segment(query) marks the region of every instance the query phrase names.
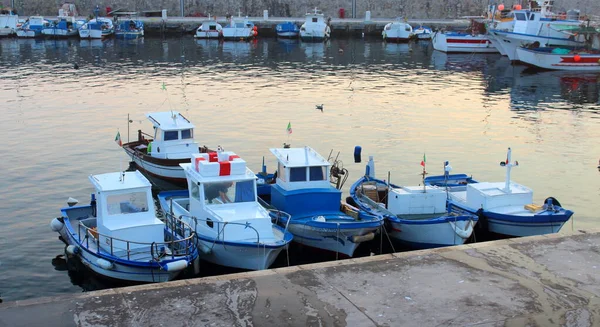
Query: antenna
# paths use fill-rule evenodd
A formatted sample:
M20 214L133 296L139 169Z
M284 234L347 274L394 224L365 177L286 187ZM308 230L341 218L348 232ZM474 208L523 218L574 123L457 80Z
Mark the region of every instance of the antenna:
M514 166L518 166L518 161L512 162L511 161L511 154L512 150L509 146L507 153L507 158L505 162L500 162L500 166L502 167L506 167L506 171L505 186L504 191L507 193L511 193L510 186L510 178L511 168Z

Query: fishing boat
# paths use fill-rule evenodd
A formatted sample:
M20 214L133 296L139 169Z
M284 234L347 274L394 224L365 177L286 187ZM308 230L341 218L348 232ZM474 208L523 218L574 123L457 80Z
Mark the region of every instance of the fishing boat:
M115 30L114 25L111 19L103 17L97 17L89 21L79 28L79 36L83 39L87 38L92 39L101 39L106 38L114 34Z
M161 208L167 216L179 217L195 229L201 258L205 260L219 265L250 270L260 270L268 268L274 261L282 250L286 248L293 238L291 233L287 231L287 226L283 227L276 224L277 220L289 221L289 215L277 210L269 211L259 204L256 194L256 175L246 167L246 162L233 152L219 151L218 152L193 154L191 160L181 166L184 170L188 183L188 190L160 192L158 196Z
M531 1L532 4L536 4L535 8L530 6L528 9L513 10L506 16L513 19L508 21L500 20L492 22L488 31L488 36L492 42L499 50L501 54L506 55L513 61L519 61L517 49L525 45L536 42L542 47L562 46L571 47L580 47L584 45L584 41L576 39L577 32L570 33L569 30L578 28L585 22L579 21L579 11L570 11L568 15L558 15L553 12L553 0L544 0L542 1Z
M408 42L414 35L412 26L399 18L398 17L397 21L391 22L385 25L382 34L384 41L393 42Z
M126 153L130 156L132 161L139 170L148 175L171 183L177 186L184 187L187 185L186 177L183 169L179 164L188 162L193 154L210 152L206 146L200 147L194 138L194 125L185 117L180 113L176 111L170 111L166 112L156 112L146 114L147 119L153 124L153 134L147 134L138 129L138 139L134 141L123 144L122 146Z
M70 37L79 35L79 28L85 24L85 21L81 20L77 20L72 16L59 16L55 22L53 22L48 26L41 31L44 36L55 37Z
M440 175L430 176L424 178L424 184L429 185L441 187L450 187L463 186L474 183L479 183L473 177L466 174L450 174L452 168L449 163L449 161L444 161L444 175Z
M41 16L31 16L27 21L16 30L17 37L24 38L31 38L40 37L42 34L42 30L50 25L49 21L48 21Z
M51 229L59 233L61 238L67 245L66 252L69 257L79 258L84 265L100 275L120 280L140 282L163 282L172 280L199 257L194 241L195 235L191 227L181 220L171 217L163 221L157 218L149 181L138 171L132 172L118 172L94 175L88 178L95 188L90 205L72 206L61 209L62 216L51 220Z
M228 24L222 28L222 34L224 39L233 40L250 40L258 35L258 29L253 22L249 21L247 17L243 18L239 15L238 17L231 17Z
M262 184L261 192L268 192L268 196L263 199L272 207L289 213L290 217L283 217L279 220L282 225L289 225L289 230L294 236L294 241L304 245L346 255L351 257L358 246L362 243L373 239L376 231L383 225L383 217L368 213L341 202L341 191L330 184L328 176L331 164L313 149L309 147L302 148L274 148L269 151L278 159L278 168L274 176L274 184Z
M286 22L276 25L276 32L278 37L283 38L297 38L299 35L300 30L298 26L293 22Z
M416 36L418 40L431 40L432 36L433 33L431 28L427 26L424 26L420 25L420 26L414 29L413 30L414 35Z
M324 18L324 14L315 7L314 12L306 14L305 18L305 22L300 28L300 37L302 41L309 42L320 42L326 40L330 38L331 31L330 26L326 23Z
M4 9L5 8L0 8L0 37L7 36L14 36L18 27L18 22L19 20L18 15L15 14L12 9L8 8Z
M517 49L517 55L520 61L525 64L542 69L555 70L577 71L594 72L600 72L600 50L574 50L557 47L546 47L532 48L522 47Z
M352 199L360 209L385 218L389 225L389 235L393 238L410 247L420 249L464 244L471 236L478 219L476 215L455 208L451 210L446 207L447 197L445 189L435 186L398 186L382 180L377 179L368 171L374 171L371 157L366 174L353 184L350 189L350 195Z
M206 38L210 39L212 38L216 39L223 36L222 32L223 28L221 24L219 24L214 18L209 20L205 21L198 27L194 36L196 38Z
M440 51L450 53L495 53L500 52L493 45L486 34L486 28L484 23L473 20L472 19L470 27L464 32L446 31L436 31L432 36L432 41L434 49Z
M144 25L142 21L134 19L133 17L129 17L131 18L119 19L115 29L115 37L119 39L137 39L144 36Z
M573 211L564 209L554 197L548 197L541 205L533 203L533 191L527 187L509 180L512 167L518 166L518 161L511 162L511 149L508 147L507 159L499 164L506 169L506 177L504 182L478 182L472 181L456 186L448 186L448 207L457 208L477 215L486 219L489 231L494 233L512 236L531 236L558 232L564 224L573 215ZM445 179L439 176L436 180ZM447 167L446 172L450 171Z

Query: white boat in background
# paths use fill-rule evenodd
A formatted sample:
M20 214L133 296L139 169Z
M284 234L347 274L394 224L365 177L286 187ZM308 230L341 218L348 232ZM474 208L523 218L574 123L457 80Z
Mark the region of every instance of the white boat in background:
M553 0L544 0L533 2L539 4L535 8L512 10L505 19L496 20L491 23L488 32L488 36L492 42L499 50L501 54L506 55L513 61L518 61L517 48L532 43L537 42L540 47L567 46L570 47L580 47L584 45L583 41L577 39L574 34L569 32L569 29L579 28L584 22L579 20L579 11L570 11L564 15L558 15L553 12ZM512 21L507 20L506 18L512 18Z
M163 282L171 280L198 258L198 254L194 240L195 234L189 225L173 217L169 217L163 222L156 217L156 211L149 181L142 174L135 172L117 172L90 176L89 179L95 188L90 205L74 206L61 209L62 216L51 221L52 230L59 233L62 239L67 245L66 250L68 257L78 257L84 265L98 274L115 279L140 282Z
M589 51L583 50L572 50L556 47L545 47L533 48L521 47L517 49L517 56L522 63L539 68L551 70L581 71L584 72L600 72L600 50L594 50Z
M228 24L222 28L222 35L224 39L235 40L250 40L258 35L257 28L253 22L249 21L247 17L243 18L239 15L238 17L231 17Z
M215 20L211 19L206 21L205 21L198 27L194 36L196 38L219 38L223 36L223 29L222 25Z
M331 30L329 26L325 21L324 14L315 8L313 13L306 13L305 23L300 27L300 37L302 41L313 42L318 42L323 41L330 38Z
M0 9L0 36L10 36L15 35L18 26L19 20L18 15L14 14L12 10L10 8L6 9Z
M103 17L98 17L87 22L79 28L79 36L83 39L87 38L92 39L101 39L106 38L114 34L115 29L113 23L112 19L107 18Z
M271 220L289 220L289 215L280 211L269 211L261 206L257 199L257 176L246 166L246 162L232 152L219 151L215 153L193 154L191 160L181 166L185 172L188 183L188 190L160 192L158 196L161 207L167 216L179 217L195 229L201 258L207 261L224 266L252 270L267 269L275 260L280 252L288 246L292 239L291 233L287 231L287 227L279 226Z
M404 21L398 18L396 21L386 24L382 32L383 40L390 42L408 42L414 35L412 26Z
M16 33L18 37L23 38L33 38L38 37L42 35L42 30L50 26L49 21L45 19L41 16L31 16L26 22L17 29Z
M413 28L413 32L416 36L418 40L431 40L433 33L432 29L429 27L420 25L419 27L415 28Z
M448 53L495 53L500 52L492 44L486 34L473 34L457 32L444 32L436 31L433 35L432 40L434 49L440 51Z

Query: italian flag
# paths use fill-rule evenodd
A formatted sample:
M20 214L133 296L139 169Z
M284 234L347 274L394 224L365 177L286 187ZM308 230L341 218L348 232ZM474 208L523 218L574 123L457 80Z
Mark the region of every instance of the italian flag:
M122 146L122 141L120 136L120 132L117 132L115 139L115 141L121 148Z
M288 124L286 130L288 134L291 134L292 132L291 122L288 122Z
M426 163L426 157L424 152L423 159L420 164L421 166L425 167Z

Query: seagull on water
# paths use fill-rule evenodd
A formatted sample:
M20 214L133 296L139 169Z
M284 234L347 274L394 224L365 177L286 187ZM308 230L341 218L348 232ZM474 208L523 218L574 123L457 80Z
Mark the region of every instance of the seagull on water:
M319 105L316 105L316 109L318 110L322 110L320 111L323 112L323 104Z

